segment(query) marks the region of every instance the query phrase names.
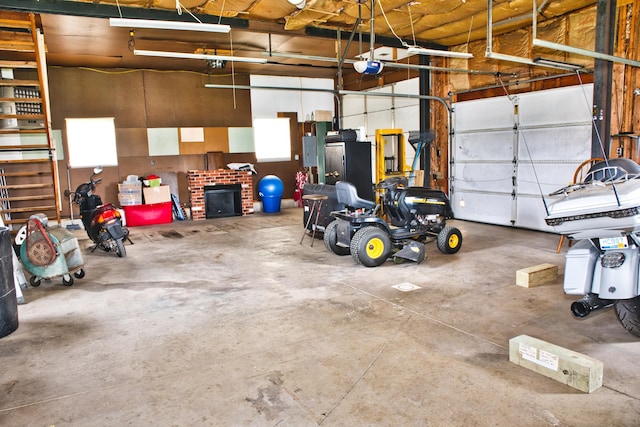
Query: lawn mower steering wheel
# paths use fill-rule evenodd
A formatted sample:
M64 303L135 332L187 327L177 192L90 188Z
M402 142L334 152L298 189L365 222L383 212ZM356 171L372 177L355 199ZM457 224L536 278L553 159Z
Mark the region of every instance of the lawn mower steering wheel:
M401 184L405 186L407 185L407 180L405 177L401 176L393 176L395 177L390 177L380 182L377 186L378 188L383 189L389 189L394 188Z

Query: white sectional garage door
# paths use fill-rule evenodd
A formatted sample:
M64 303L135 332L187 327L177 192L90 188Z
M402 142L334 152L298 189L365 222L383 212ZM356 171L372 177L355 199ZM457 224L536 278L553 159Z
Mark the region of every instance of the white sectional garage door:
M576 167L583 161L591 157L591 112L593 85L585 85L535 92L513 96L454 103L454 135L452 147L450 193L456 218L487 223L520 227L546 231L552 231L544 222L546 213L541 194L546 195L571 181Z

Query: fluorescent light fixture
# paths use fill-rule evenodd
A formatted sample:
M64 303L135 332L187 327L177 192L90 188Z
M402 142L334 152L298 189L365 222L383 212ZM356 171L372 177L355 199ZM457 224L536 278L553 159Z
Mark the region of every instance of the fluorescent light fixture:
M593 51L573 47L540 39L534 38L532 42L533 46L557 50L565 52L597 59L620 63L636 67L640 67L640 61L628 59Z
M197 54L177 52L142 50L135 49L133 52L135 56L148 56L172 58L208 60L219 60L235 62L258 63L267 63L267 58L255 58L231 56L204 54Z
M410 54L416 54L436 56L466 59L472 58L474 54L463 52L458 52L450 51L435 49L430 49L419 47L409 47L406 51Z
M137 29L141 28L150 29L176 30L205 32L224 33L229 33L231 29L229 25L221 24L214 24L195 22L169 21L139 19L117 18L110 18L109 21L111 27L125 27L131 29Z
M537 65L531 59L510 55L487 51L485 54L486 59L487 58L501 60L512 62L520 63L530 65Z
M534 64L541 65L572 71L576 71L584 68L582 65L553 60L539 57L533 60Z

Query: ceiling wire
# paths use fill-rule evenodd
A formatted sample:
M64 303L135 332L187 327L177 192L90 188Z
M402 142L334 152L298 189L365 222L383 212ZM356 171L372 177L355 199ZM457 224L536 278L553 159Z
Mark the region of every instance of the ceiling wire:
M411 4L410 2L407 6L408 8L410 23L411 27L412 37L414 45L416 45L416 40L414 27L411 9Z
M384 9L380 3L380 7L382 14L382 15L387 25L391 32L401 43L404 47L410 47L409 45L396 34L388 19L384 10ZM413 31L413 25L412 27L412 33Z

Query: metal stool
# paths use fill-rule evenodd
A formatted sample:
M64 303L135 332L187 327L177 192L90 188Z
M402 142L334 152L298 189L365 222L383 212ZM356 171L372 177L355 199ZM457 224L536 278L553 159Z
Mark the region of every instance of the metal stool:
M315 235L317 228L319 220L324 224L324 220L320 216L322 205L324 201L328 199L328 195L316 194L310 194L302 196L303 204L306 203L309 208L309 216L306 222L304 231L301 239L299 244L302 244L308 228L313 220L312 233L312 240L311 245L312 247L315 239ZM315 218L313 217L315 212Z

